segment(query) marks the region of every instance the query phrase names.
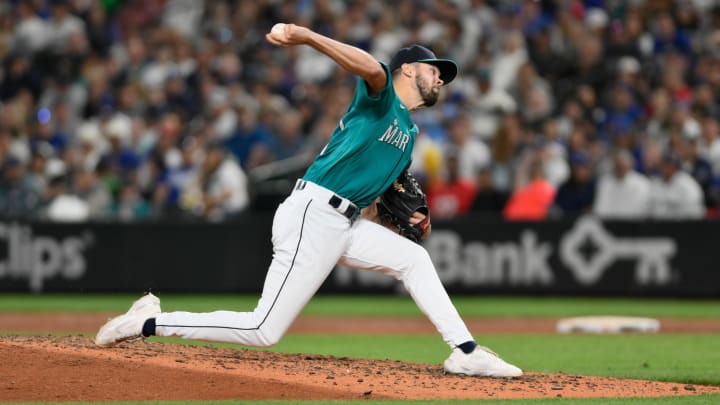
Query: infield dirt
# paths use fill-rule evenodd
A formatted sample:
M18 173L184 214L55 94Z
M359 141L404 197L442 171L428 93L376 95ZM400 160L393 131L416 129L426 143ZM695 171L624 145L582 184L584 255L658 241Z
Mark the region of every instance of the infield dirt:
M649 397L720 393L720 387L558 374L529 373L518 379L492 379L445 375L440 365L343 358L327 356L285 354L230 348L199 347L162 343L143 342L125 343L113 348L99 348L86 336L6 336L0 339L0 402L55 401L179 400L326 399L461 399L587 397Z

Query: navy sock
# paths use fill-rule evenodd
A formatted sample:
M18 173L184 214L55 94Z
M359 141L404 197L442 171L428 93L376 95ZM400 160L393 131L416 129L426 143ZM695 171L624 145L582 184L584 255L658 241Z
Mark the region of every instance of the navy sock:
M156 325L156 319L154 318L148 318L143 325L142 332L143 337L147 337L155 335Z
M456 347L460 348L465 354L469 354L472 353L477 346L476 342L472 341L468 341L466 342L461 344Z

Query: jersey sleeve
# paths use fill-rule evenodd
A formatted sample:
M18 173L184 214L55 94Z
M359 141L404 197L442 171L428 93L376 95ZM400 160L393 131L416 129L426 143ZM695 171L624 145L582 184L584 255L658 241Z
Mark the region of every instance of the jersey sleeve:
M387 77L385 87L377 93L371 95L367 82L361 78L358 78L358 82L354 96L354 104L363 108L376 111L380 114L384 113L390 107L392 102L396 96L394 90L392 83L392 75L387 65L383 62L379 62L384 69Z

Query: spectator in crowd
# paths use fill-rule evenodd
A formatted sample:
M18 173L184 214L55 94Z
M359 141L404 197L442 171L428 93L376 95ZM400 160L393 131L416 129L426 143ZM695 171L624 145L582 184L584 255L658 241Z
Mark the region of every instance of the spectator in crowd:
M542 161L538 158L533 158L528 167L528 183L520 187L510 196L509 200L503 210L503 214L506 219L516 221L529 220L533 221L542 220L547 217L555 196L556 191L554 186L545 179Z
M626 136L635 129L642 115L642 111L630 89L622 85L617 85L612 91L612 101L611 106L603 123L602 122L603 137L610 138L622 136Z
M532 63L526 62L519 68L517 81L514 91L514 95L520 108L520 113L527 126L538 128L544 119L550 115L554 108L554 102L549 84L543 78L538 75L534 66Z
M661 87L653 91L650 97L648 108L649 110L649 115L646 127L648 134L655 139L667 139L669 136L671 120L672 101L668 89Z
M471 82L468 86L463 87L464 96L468 99L467 106L468 114L471 120L472 132L478 134L479 138L487 142L497 130L502 113L514 113L517 109L517 104L514 98L506 91L498 88L493 89L490 84L489 69L479 69L477 73L476 85Z
M178 213L178 209L173 204L173 192L172 185L170 181L170 174L165 168L164 162L156 155L150 155L143 163L138 172L136 178L137 186L141 199L150 206L149 211L152 217L157 218L169 217ZM114 198L114 206L118 207L120 204L119 198ZM117 208L113 212L118 213Z
M591 133L595 136L599 136L599 131L608 114L607 110L610 106L605 104L600 101L597 91L591 86L587 84L580 84L574 91L574 97L577 101L581 110L582 123L586 131L590 128L592 129Z
M180 205L182 209L187 205L193 206L199 203L199 201L180 201L183 197L184 192L190 188L199 176L200 166L203 159L200 142L195 136L187 136L182 140L180 145L181 161L178 165L168 168L165 174L164 179L169 192L168 199L171 205ZM128 189L128 198L134 197L134 192Z
M629 10L624 17L621 23L612 24L609 34L608 55L613 58L621 58L626 55L633 58L639 58L649 55L652 51L652 39L650 34L644 31L642 16L637 10Z
M702 138L699 145L700 153L701 156L708 160L713 169L713 173L716 178L720 177L720 126L717 119L709 116L703 120L701 132Z
M524 38L521 32L516 30L512 30L507 32L501 37L502 47L493 59L490 69L491 87L502 91L509 91L516 79L517 74L522 65L527 61L528 57Z
M428 203L431 215L436 218L453 218L465 214L469 209L474 197L476 189L474 181L459 176L459 151L455 149L446 150L445 161L446 174L443 178L431 184L427 193Z
M570 169L567 156L567 147L560 139L557 123L553 120L546 120L542 126L542 138L536 140L540 145L545 174L547 179L556 189L570 177Z
M465 115L461 115L451 120L449 124L449 141L446 154L455 154L457 159L459 178L473 182L479 170L490 163L490 152L487 146L480 140L473 136L469 118Z
M53 177L49 180L46 197L46 207L44 211L44 218L56 222L81 222L90 219L90 208L87 202L76 195L68 191L66 186L67 178L65 175L58 175Z
M701 130L699 123L693 119L687 120L683 127L681 135L678 140L678 145L673 149L679 151L678 155L682 162L681 169L685 172L689 173L701 187L704 197L704 204L706 208L713 208L717 206L716 196L714 192L714 179L712 166L707 160L699 155L699 141Z
M650 189L650 215L656 219L676 220L685 219L701 219L705 213L702 190L696 180L689 174L681 170L681 160L679 156L670 152L664 155L660 164L660 175L652 181Z
M174 193L170 179L171 175L182 165L182 154L179 143L182 137L183 130L179 116L173 112L161 115L147 135L152 145L149 149L138 170L140 191L143 196L153 208L153 212L162 217L177 217L180 212L178 205L178 193ZM116 203L120 193L121 183L119 178L115 177L113 183L113 194Z
M120 189L120 195L112 209L113 216L121 221L126 222L141 220L152 217L152 207L141 195L140 189L137 184L130 182L125 182Z
M718 116L718 107L715 102L715 96L712 87L707 83L701 83L694 88L691 109L697 117ZM703 62L707 63L707 58L700 62L699 64ZM700 67L695 69L701 69ZM703 66L702 69L706 69Z
M25 167L21 161L13 156L7 156L4 160L2 168L0 182L0 212L4 218L9 218L28 219L33 217L41 202L41 197L32 185L27 182L25 176Z
M183 214L181 197L188 186L175 182L187 168L183 143L190 135L196 140L193 155L207 155L208 141L221 142L247 173L276 160L319 152L349 104L354 81L311 49L272 48L263 42L263 34L279 19L298 22L370 51L377 59L387 61L392 50L419 41L457 60L461 74L449 87L443 109L413 112L423 138L419 139L412 169L428 188L447 168L439 157L445 148L458 148L459 176L472 183L489 176L493 187L479 185L480 200L511 193L529 148L544 147L545 178L558 188L567 178L569 161L578 154L588 155L602 173L609 151L617 148L631 151L639 174L657 175L663 149L681 155L685 162L679 169L699 179L709 209L720 193L720 140L718 132L720 81L720 5L707 1L657 1L615 2L589 1L543 2L494 1L374 2L368 15L365 2L137 1L5 1L0 8L0 162L4 195L18 208L17 190L31 190L39 197L48 193L52 176L45 168L63 162L68 186L84 183L92 171L118 208L123 201L135 201L143 214L122 218L180 218ZM5 211L5 215L40 219L42 210L30 207ZM692 119L701 125L700 137L685 140L683 128ZM712 179L706 176L705 160L712 166ZM697 158L693 157L689 141L696 142ZM88 203L89 194L80 191L77 196Z
M633 169L635 164L632 154L623 148L613 152L612 159L612 170L599 178L592 211L601 218L635 220L644 218L648 215L649 203L650 182L647 177Z
M89 122L81 125L77 130L75 134L75 143L74 147L76 152L74 158L74 166L86 170L92 170L97 167L103 153L104 140L100 132L99 126L94 122Z
M41 144L33 151L24 178L24 182L33 190L36 195L41 195L45 190L47 186L46 170L47 158L53 155L52 147L46 144Z
M408 169L416 179L423 190L428 190L437 182L442 180L444 166L443 157L443 149L439 143L435 142L424 132L420 132L416 135L411 164Z
M14 53L26 52L30 54L34 54L44 49L51 40L49 23L38 16L33 2L22 1L17 3L16 13L18 18L10 45L10 51Z
M595 198L596 186L596 180L590 156L582 153L577 153L570 157L571 165L571 177L559 187L555 196L554 205L554 209L563 214L568 215L578 215L591 212Z
M676 23L672 16L667 12L663 12L656 17L655 24L656 28L653 33L654 45L654 50L655 54L660 54L675 51L690 56L692 53L690 39L683 29L677 28Z
M106 153L102 158L111 166L112 171L119 174L122 179L132 175L139 165L139 158L132 149L128 146L131 141L131 122L127 117L115 116L105 126L104 130L106 139L110 145Z
M42 77L33 70L30 58L21 53L9 55L3 62L4 77L0 85L0 101L6 102L19 101L16 97L24 97L31 96L34 100L40 94Z
M233 157L229 156L223 147L219 144L213 144L209 148L194 185L188 187L187 193L196 193L196 196L183 196L185 200L196 201L195 205L189 207L204 218L214 222L234 218L249 205L249 197L247 189L247 178L241 168Z
M503 118L491 143L491 154L493 183L498 190L510 194L512 191L513 180L515 177L515 170L517 165L518 157L523 148L522 142L523 132L520 122L516 114L507 114Z
M245 107L240 111L239 123L234 134L226 140L226 147L231 151L241 164L244 169L248 170L270 161L271 157L269 149L272 141L272 136L269 129L259 122L258 111L252 107Z
M568 45L573 51L572 53L574 57L564 68L562 78L557 84L557 90L559 98L563 99L567 97L577 90L583 90L587 94L597 95L599 89L609 82L608 73L602 57L604 49L602 39L583 28L581 25L575 25L571 24L572 35L567 39ZM585 99L581 95L581 100ZM585 106L589 108L590 104ZM588 92L592 89L592 93Z
M85 22L72 13L68 2L62 1L51 1L50 4L51 15L48 21L50 43L51 51L61 53L65 50L69 43L69 39L73 33L85 33Z
M283 160L297 155L301 153L304 147L305 136L302 131L302 117L297 110L290 109L283 112L278 119L277 127L273 134L274 135L270 144L269 152L273 160Z
M476 182L476 193L471 205L470 212L488 214L493 214L497 215L501 213L508 200L509 195L495 187L492 176L492 170L488 167L480 170Z
M104 220L110 217L113 201L109 191L100 181L95 171L84 169L78 171L75 175L73 188L79 198L87 203L88 211L88 217L92 219Z
M224 140L231 136L234 130L237 126L238 118L237 114L231 103L230 96L226 88L218 86L210 93L210 114L214 123L212 131L213 138L220 141Z
M706 201L710 200L713 204L707 206L707 216L710 218L718 218L720 215L720 135L718 121L712 116L708 116L703 119L701 126L701 136L698 140L698 155L709 163L712 169L713 178L709 189L706 195Z

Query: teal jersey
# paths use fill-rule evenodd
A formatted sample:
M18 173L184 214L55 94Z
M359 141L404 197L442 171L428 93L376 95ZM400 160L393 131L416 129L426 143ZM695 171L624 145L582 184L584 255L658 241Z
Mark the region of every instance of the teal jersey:
M381 63L386 72L387 78L386 86L376 95L370 96L366 82L359 78L351 104L334 131L329 142L308 169L303 178L326 188L364 208L372 203L376 197L383 193L410 163L414 143L418 128L412 121L407 107L403 105L394 90L392 83L392 77L388 67Z

